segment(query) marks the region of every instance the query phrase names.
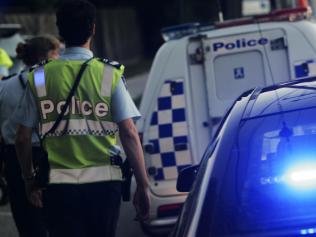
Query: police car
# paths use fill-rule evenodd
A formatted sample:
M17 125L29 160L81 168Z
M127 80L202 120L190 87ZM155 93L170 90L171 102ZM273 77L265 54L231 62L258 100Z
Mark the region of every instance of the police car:
M179 190L187 192L192 188L184 206L176 227L172 235L173 237L196 236L253 236L258 237L293 236L316 235L316 118L316 78L309 78L260 89L255 89L247 92L237 99L223 121L214 139L207 148L200 165L193 166L183 170L179 176L177 185Z
M227 110L238 96L245 91L258 86L264 87L274 84L316 75L316 24L309 17L311 8L305 6L297 8L276 10L268 14L217 23L213 25L202 25L198 23L194 23L165 28L162 32L166 41L158 51L153 62L140 107L140 111L143 117L136 123L141 136L147 170L150 177L150 184L152 204L150 215L150 219L143 224L146 230L151 230L172 225L176 222L177 216L187 195L176 190L176 181L179 171L188 166L199 163L204 151L214 134Z

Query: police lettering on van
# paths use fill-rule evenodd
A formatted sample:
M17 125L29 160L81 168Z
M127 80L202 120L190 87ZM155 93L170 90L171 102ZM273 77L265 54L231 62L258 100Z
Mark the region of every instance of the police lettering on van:
M109 111L109 107L106 103L102 102L96 103L95 107L89 101L83 100L85 101L76 100L75 97L72 97L70 106L67 109L65 113L66 116L69 112L69 108L70 108L70 113L73 115L79 115L88 116L94 114L100 118L105 118ZM66 101L63 101L65 100L59 102L55 105L52 100L44 100L40 102L40 103L42 114L43 119L47 119L47 115L54 112L56 110L57 113L60 114L63 106L65 105Z
M269 40L267 38L251 39L247 39L243 38L241 39L237 39L231 42L226 42L228 43L222 42L214 42L212 45L213 52L218 52L223 53L223 51L231 51L235 49L239 49L252 48L258 46L263 46L267 44L268 44Z

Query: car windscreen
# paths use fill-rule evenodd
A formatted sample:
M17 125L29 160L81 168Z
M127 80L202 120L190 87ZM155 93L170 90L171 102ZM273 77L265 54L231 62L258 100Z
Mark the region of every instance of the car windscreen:
M292 229L298 235L312 232L316 234L316 107L311 107L292 111L286 111L245 119L241 123L236 139L231 150L227 152L228 158L219 191L212 220L212 233L216 236L254 236L258 233L280 231Z

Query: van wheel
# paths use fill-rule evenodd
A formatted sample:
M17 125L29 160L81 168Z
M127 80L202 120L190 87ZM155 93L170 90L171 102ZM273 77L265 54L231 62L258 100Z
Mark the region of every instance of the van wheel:
M8 190L7 185L4 179L0 177L0 206L5 205L9 202L8 194Z

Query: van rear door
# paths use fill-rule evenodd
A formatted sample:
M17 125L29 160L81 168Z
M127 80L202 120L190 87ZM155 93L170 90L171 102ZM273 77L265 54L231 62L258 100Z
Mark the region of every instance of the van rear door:
M145 159L148 172L150 176L150 186L153 193L158 196L167 196L179 194L176 190L176 181L179 171L192 163L189 141L188 111L187 104L187 84L185 79L181 78L162 78L156 88L154 88L151 104L151 110L147 113L148 119L144 125L143 138L143 143Z
M285 31L281 29L275 29L271 30L260 30L257 32L243 34L227 35L227 33L224 37L210 38L203 39L203 44L205 55L205 71L207 79L208 100L210 117L211 117L214 125L216 125L225 112L235 99L246 90L256 87L261 87L290 80L290 74L286 35Z
M152 73L152 80L156 76L151 85L146 90L151 92L145 95L146 101L141 102L148 104L148 111L141 111L146 114L147 119L144 121L143 130L143 145L146 164L150 178L150 183L151 191L156 195L160 197L166 196L185 195L176 191L176 181L180 170L192 164L198 163L208 143L210 142L211 136L209 125L206 84L203 61L190 58L199 58L200 52L202 48L202 42L199 40L189 40L184 42L179 43L167 53L161 53L157 55L160 56L158 67L162 64L167 65L157 73ZM169 57L161 58L165 55Z

